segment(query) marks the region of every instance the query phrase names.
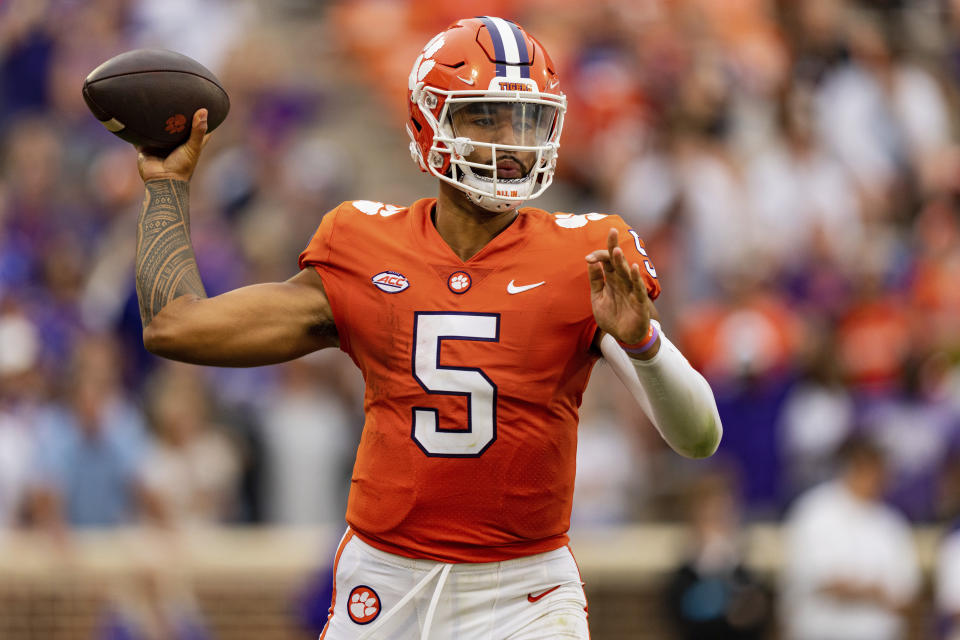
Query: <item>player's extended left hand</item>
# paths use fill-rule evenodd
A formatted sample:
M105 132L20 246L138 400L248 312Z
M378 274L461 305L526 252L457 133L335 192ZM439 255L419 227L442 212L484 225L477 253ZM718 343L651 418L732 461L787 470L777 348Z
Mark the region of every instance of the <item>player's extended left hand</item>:
M628 264L624 252L618 245L618 231L612 227L607 238L607 249L596 250L586 256L590 281L592 309L599 328L622 342L632 344L642 342L647 336L650 319L650 305L647 291L638 263Z

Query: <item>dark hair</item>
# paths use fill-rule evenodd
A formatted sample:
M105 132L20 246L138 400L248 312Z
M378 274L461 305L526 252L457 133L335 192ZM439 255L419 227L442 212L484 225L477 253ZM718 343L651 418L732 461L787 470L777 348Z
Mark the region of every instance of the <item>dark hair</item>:
M877 443L875 439L864 433L860 432L851 435L841 444L837 451L836 456L838 463L843 467L848 467L853 464L863 462L881 464L885 464L887 456L883 448Z

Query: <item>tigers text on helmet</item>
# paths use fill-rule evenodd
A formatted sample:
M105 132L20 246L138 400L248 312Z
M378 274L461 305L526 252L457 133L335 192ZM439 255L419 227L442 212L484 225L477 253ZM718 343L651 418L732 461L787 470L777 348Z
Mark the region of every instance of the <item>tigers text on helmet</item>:
M566 104L553 64L542 45L514 23L494 16L460 20L430 40L416 60L409 76L408 93L410 151L421 169L462 190L476 205L491 211L507 211L542 194L553 180Z

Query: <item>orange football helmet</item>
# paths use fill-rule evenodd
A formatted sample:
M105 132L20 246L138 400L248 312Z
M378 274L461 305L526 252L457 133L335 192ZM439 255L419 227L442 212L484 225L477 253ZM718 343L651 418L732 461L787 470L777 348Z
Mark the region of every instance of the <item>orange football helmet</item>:
M566 104L553 63L541 44L514 23L494 16L462 19L431 39L413 64L408 83L410 153L421 169L463 190L474 203L490 211L506 211L542 194L553 179Z

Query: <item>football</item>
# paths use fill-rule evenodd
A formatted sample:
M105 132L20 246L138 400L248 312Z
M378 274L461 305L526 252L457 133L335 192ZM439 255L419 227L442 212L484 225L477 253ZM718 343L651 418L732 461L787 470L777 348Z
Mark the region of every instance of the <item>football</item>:
M194 112L200 108L208 108L208 131L214 130L226 117L230 107L228 95L212 72L192 58L172 51L155 49L139 49L117 55L98 66L85 79L82 89L83 98L94 116L110 131L122 139L160 155L165 155L188 139Z

